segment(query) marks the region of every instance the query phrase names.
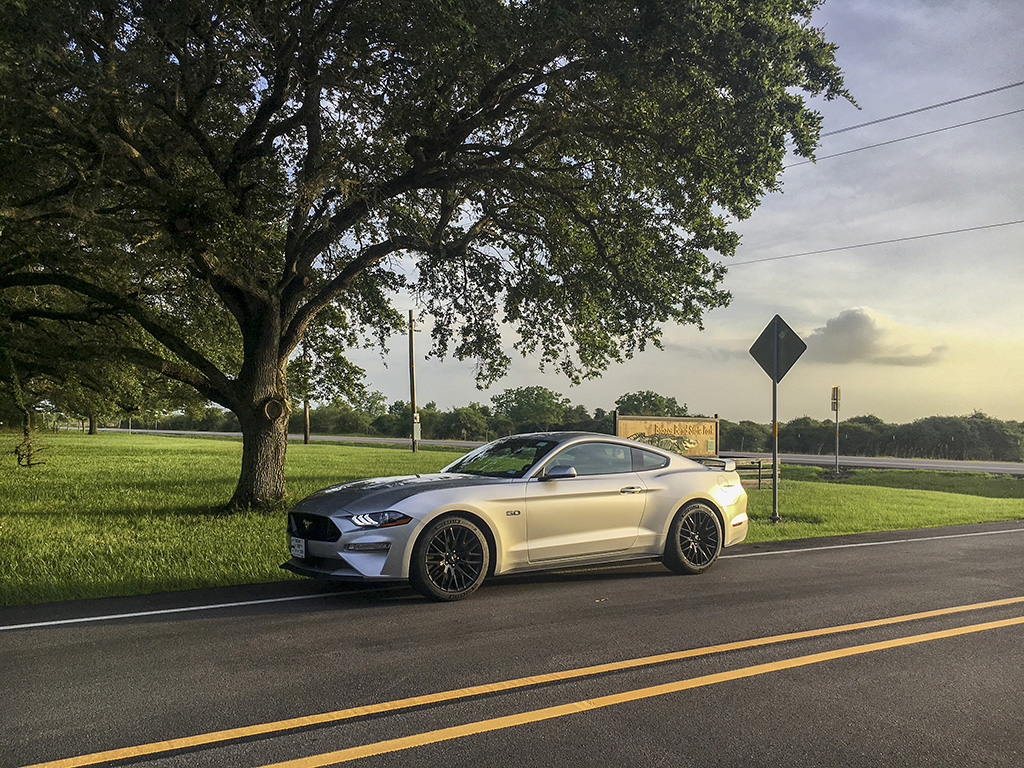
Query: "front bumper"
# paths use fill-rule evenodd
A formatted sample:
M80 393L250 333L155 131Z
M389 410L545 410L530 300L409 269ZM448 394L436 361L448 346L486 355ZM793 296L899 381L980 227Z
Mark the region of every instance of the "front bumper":
M325 580L338 581L396 581L395 577L378 574L368 574L360 571L343 558L310 556L302 559L293 557L286 562L280 565L280 568L301 576Z
M292 557L280 567L296 574L312 578L342 581L393 581L405 578L402 567L413 525L378 528L360 528L344 517L292 512L289 516L288 532Z

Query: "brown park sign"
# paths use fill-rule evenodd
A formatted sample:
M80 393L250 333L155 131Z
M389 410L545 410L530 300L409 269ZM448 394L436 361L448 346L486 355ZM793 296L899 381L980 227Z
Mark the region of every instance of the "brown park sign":
M700 417L675 417L629 416L616 414L616 435L654 444L685 455L702 456L717 456L719 433L719 419Z

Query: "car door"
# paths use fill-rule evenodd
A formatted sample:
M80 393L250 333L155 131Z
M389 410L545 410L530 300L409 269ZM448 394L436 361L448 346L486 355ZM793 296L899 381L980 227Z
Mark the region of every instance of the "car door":
M645 505L646 487L640 476L632 471L632 461L629 447L610 442L593 441L570 446L556 454L546 463L544 473L555 467L574 467L577 476L547 479L542 475L528 481L525 503L529 556L531 562L609 553L628 549L636 540Z

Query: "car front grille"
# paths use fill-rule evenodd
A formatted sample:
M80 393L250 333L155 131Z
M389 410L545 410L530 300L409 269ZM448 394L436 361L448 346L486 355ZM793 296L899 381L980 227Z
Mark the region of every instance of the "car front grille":
M290 534L307 540L325 542L335 542L341 537L341 532L331 519L323 516L304 513L290 512L288 518L288 530Z

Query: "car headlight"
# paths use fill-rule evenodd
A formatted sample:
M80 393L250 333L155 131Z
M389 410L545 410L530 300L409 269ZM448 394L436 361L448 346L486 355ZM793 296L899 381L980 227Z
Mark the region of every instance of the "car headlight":
M376 512L353 515L348 518L354 525L363 528L378 528L400 526L410 522L412 518L405 514L394 511L384 511L380 512Z

